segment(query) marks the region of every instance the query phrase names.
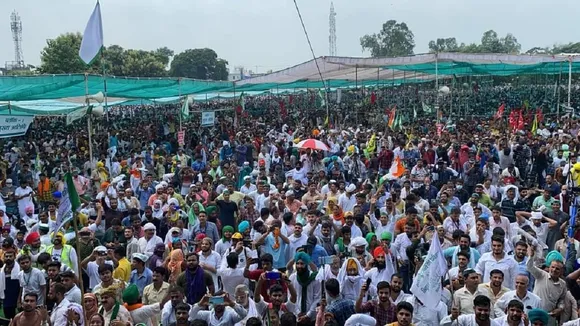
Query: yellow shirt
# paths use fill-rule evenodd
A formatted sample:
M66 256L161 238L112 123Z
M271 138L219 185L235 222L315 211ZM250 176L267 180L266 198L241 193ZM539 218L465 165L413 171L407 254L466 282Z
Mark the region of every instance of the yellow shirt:
M128 261L126 257L124 257L118 261L119 264L117 268L114 270L113 274L113 278L121 280L125 282L129 282L130 277L131 273L131 265L129 261Z

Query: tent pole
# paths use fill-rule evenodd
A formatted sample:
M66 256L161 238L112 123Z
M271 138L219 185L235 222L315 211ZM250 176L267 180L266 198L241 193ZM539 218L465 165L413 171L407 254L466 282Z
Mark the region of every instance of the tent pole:
M571 81L572 75L572 56L569 57L569 62L568 81L568 94L567 103L568 107L571 107L571 89L572 79ZM559 121L560 116L560 112L558 110L557 115L558 113L557 117Z
M439 92L438 73L438 53L435 53L435 82L436 90L435 90L437 95L436 96L436 120L438 124L439 122L439 109L440 111L439 104Z
M178 96L180 100L182 96L181 83L181 78L178 78ZM179 128L181 132L183 130L182 125L182 115L180 112L179 117ZM187 102L187 99L183 100L186 102Z
M358 91L358 65L355 65L355 87Z

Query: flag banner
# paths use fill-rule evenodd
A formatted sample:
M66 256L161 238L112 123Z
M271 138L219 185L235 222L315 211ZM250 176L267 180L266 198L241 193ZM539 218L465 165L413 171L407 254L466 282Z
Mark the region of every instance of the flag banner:
M496 119L501 119L505 110L505 105L503 102L498 108L498 109L494 117Z
M184 98L184 102L183 105L181 109L181 116L182 120L188 120L190 115L189 105L193 102L193 97L191 96L187 96Z
M14 137L21 136L25 135L28 129L34 118L34 116L15 116L11 115L0 118L0 138Z
M79 51L79 55L83 62L84 62L88 65L90 65L100 52L103 46L103 32L101 14L100 7L100 3L97 1L95 8L86 26Z
M55 223L57 225L61 225L64 220L73 216L73 212L77 210L81 206L80 199L73 182L70 172L65 174L64 179L64 187L61 193L61 196L57 213L57 219Z
M432 108L427 105L424 103L422 103L422 108L424 112L428 114L432 112Z
M209 127L214 126L215 122L215 111L209 111L207 112L202 112L201 122L201 126L204 127Z
M87 108L85 107L78 109L67 114L66 117L66 125L69 125L75 121L79 120L87 114Z
M410 289L417 299L421 301L427 308L435 309L441 300L442 288L441 279L447 271L447 263L443 255L443 253L438 236L433 236L431 244L427 256L424 260Z

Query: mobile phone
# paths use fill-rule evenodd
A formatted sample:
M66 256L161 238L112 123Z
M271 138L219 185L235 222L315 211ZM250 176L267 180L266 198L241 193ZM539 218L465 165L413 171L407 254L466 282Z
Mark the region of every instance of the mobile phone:
M260 260L258 259L260 258L251 258L250 260L250 264L258 264Z
M224 297L220 296L213 296L209 299L209 303L214 305L217 304L223 304L224 302Z
M266 279L269 280L280 280L281 276L281 274L280 272L276 272L272 271L270 272L266 272Z
M432 231L434 231L435 227L434 229L434 226L429 226L428 225L427 230Z
M327 256L323 257L319 257L319 264L322 265L328 265L332 264L333 261L332 256Z
M367 292L369 289L369 287L372 281L371 278L367 278L366 283Z

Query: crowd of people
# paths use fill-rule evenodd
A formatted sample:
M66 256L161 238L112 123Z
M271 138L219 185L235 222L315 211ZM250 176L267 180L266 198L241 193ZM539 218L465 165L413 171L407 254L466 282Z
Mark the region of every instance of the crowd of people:
M579 326L580 274L580 220L576 218L577 197L580 192L580 123L571 116L557 119L548 115L532 134L530 126L512 131L503 119L456 119L453 125L439 131L433 122L435 113L423 112L396 131L386 128L384 120L349 120L347 106L384 108L389 92L400 92L401 109L423 102L438 93L407 87L379 90L373 104L365 100L370 91L344 91L339 105L332 96L333 122L324 121L324 110L303 111L309 101L318 102L316 95L246 97L244 110L237 109L235 100L192 103L190 120L179 120L180 105L111 108L93 129L91 145L83 120L67 126L63 117L38 117L24 137L2 139L4 154L0 163L0 210L1 242L0 295L5 321L15 326L223 325L316 326L351 325L442 325ZM496 103L543 102L550 111L555 89L525 86L534 96L529 98L510 86L488 87L469 83L463 92L477 100ZM446 274L435 280L436 306L425 305L413 284L430 270L432 248L446 259ZM70 218L63 218L65 175L71 173L73 185L83 204ZM198 111L231 108L218 112L214 126L201 127ZM298 147L306 139L319 140L326 149ZM184 143L178 143L177 131L185 130Z

